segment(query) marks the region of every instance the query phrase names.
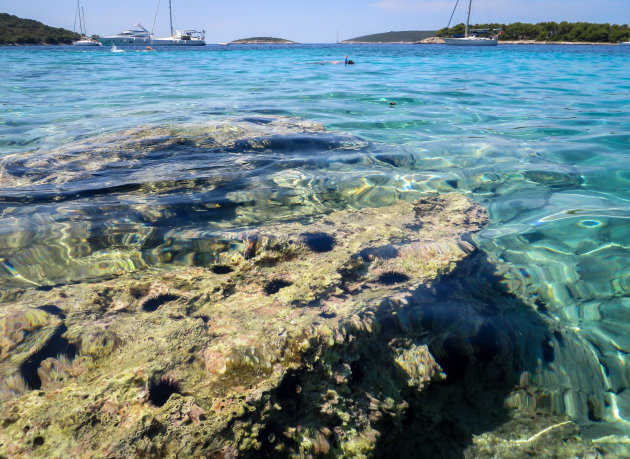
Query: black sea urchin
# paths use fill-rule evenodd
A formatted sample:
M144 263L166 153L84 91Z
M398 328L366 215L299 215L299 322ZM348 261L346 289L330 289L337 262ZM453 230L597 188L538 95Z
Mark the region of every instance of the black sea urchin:
M290 286L293 283L282 279L275 279L267 284L265 287L265 293L269 295L277 293L280 289Z
M306 233L302 234L305 244L314 252L319 253L328 252L332 250L335 243L336 242L334 236L328 234L323 232L318 232L316 233Z
M403 273L397 272L385 272L380 275L377 279L377 283L378 282L385 285L393 285L405 282L409 280L409 276Z
M148 399L154 406L159 407L163 406L165 404L172 394L176 393L181 394L181 384L171 375L164 375L156 379L149 380L148 385Z
M147 312L151 312L155 311L162 305L168 302L174 301L180 298L179 296L172 294L161 294L159 295L150 297L142 303L142 309Z

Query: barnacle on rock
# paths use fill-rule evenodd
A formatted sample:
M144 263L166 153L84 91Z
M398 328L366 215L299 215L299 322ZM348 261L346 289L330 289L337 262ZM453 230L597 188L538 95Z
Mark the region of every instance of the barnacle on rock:
M81 342L79 350L79 355L88 356L94 358L101 358L108 355L122 344L122 340L112 331L108 331L96 330L98 331L88 332L81 335Z
M54 358L50 357L42 361L37 371L37 374L41 382L41 388L50 389L62 387L71 375L73 369L73 361L61 354L58 358Z

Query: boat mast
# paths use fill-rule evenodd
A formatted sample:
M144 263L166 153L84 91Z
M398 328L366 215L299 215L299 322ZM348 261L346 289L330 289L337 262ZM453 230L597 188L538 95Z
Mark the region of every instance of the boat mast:
M174 35L173 30L172 17L172 13L171 0L169 0L169 8L170 24L171 36L173 36Z
M158 0L156 11L154 17L154 19L151 31L150 34L152 38L153 35L158 13L159 10L160 0Z
M81 9L83 20L83 29L82 34L86 36L87 38L87 30L85 24L85 17L83 7L81 7Z
M77 8L75 14L75 18L74 22L73 31L76 32L76 25L77 19L80 13L80 9L79 0L77 0Z
M468 38L469 34L469 23L471 8L472 0L469 0L469 4L468 13L465 30L465 38Z

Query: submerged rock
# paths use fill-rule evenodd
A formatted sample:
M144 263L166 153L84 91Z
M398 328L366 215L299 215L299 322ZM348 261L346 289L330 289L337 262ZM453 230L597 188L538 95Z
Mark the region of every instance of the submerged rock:
M320 173L321 169L334 160L338 167L348 167L364 154L370 144L352 135L326 132L321 124L280 116L253 116L208 121L202 124L157 127L145 126L76 140L48 150L37 150L4 155L0 160L0 289L37 286L46 288L61 284L99 280L170 263L212 266L216 253L227 249L233 243L217 234L227 228L243 228L276 221L310 217L352 206L354 195L341 186L335 174ZM345 170L338 174L353 188L363 171L351 173Z
M319 221L278 224L242 233L224 233L224 239L235 241L212 268L190 267L139 272L98 283L13 291L4 295L0 321L4 334L1 351L0 455L144 457L327 456L388 456L388 445L416 444L406 436L422 428L443 443L452 435L453 449L462 452L470 443L470 434L493 430L457 425L457 410L445 407L453 398L464 397L463 385L469 385L478 406L490 405L503 414L503 401L523 368L516 358L521 340L546 331L543 324L535 324L523 339L508 320L487 323L488 310L475 313L475 300L466 300L466 288L449 288L448 277L476 250L468 235L482 228L487 218L482 209L461 195L453 194L407 202L399 201L386 208L333 212ZM503 443L490 435L474 445L478 452ZM451 319L461 328L455 338L447 327ZM488 370L488 381L470 382ZM451 418L456 434L442 428ZM492 417L495 429L503 417Z

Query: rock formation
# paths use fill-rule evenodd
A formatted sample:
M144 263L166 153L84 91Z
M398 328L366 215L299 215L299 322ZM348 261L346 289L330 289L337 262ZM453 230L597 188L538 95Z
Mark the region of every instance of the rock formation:
M350 457L385 456L391 444L405 455L412 454L418 442L438 455L468 449L479 456L531 448L533 442L513 445L499 435L487 432L471 447L470 434L493 430L481 422L482 431L468 423L444 432L445 420L458 417L461 407L449 408L447 400L474 399L486 409L484 421L493 420L495 428L506 422L504 400L523 366L515 361L516 330L503 318L494 325L484 322L474 300L465 300L465 290L447 280L455 271L464 269L476 250L468 235L486 224L483 210L462 195L452 194L409 202L399 201L386 208L336 211L316 221L276 224L244 233L225 232L224 239L233 242L213 266L146 270L95 283L5 291L2 298L0 349L0 454L7 456L165 457L344 456ZM577 426L564 419L531 415L528 423L515 419L524 435L553 420L558 438L545 444L580 452L592 451L577 439ZM454 321L458 337L447 331ZM481 380L472 371L483 371L487 379ZM544 324L530 326L545 334ZM457 381L465 381L466 392Z

